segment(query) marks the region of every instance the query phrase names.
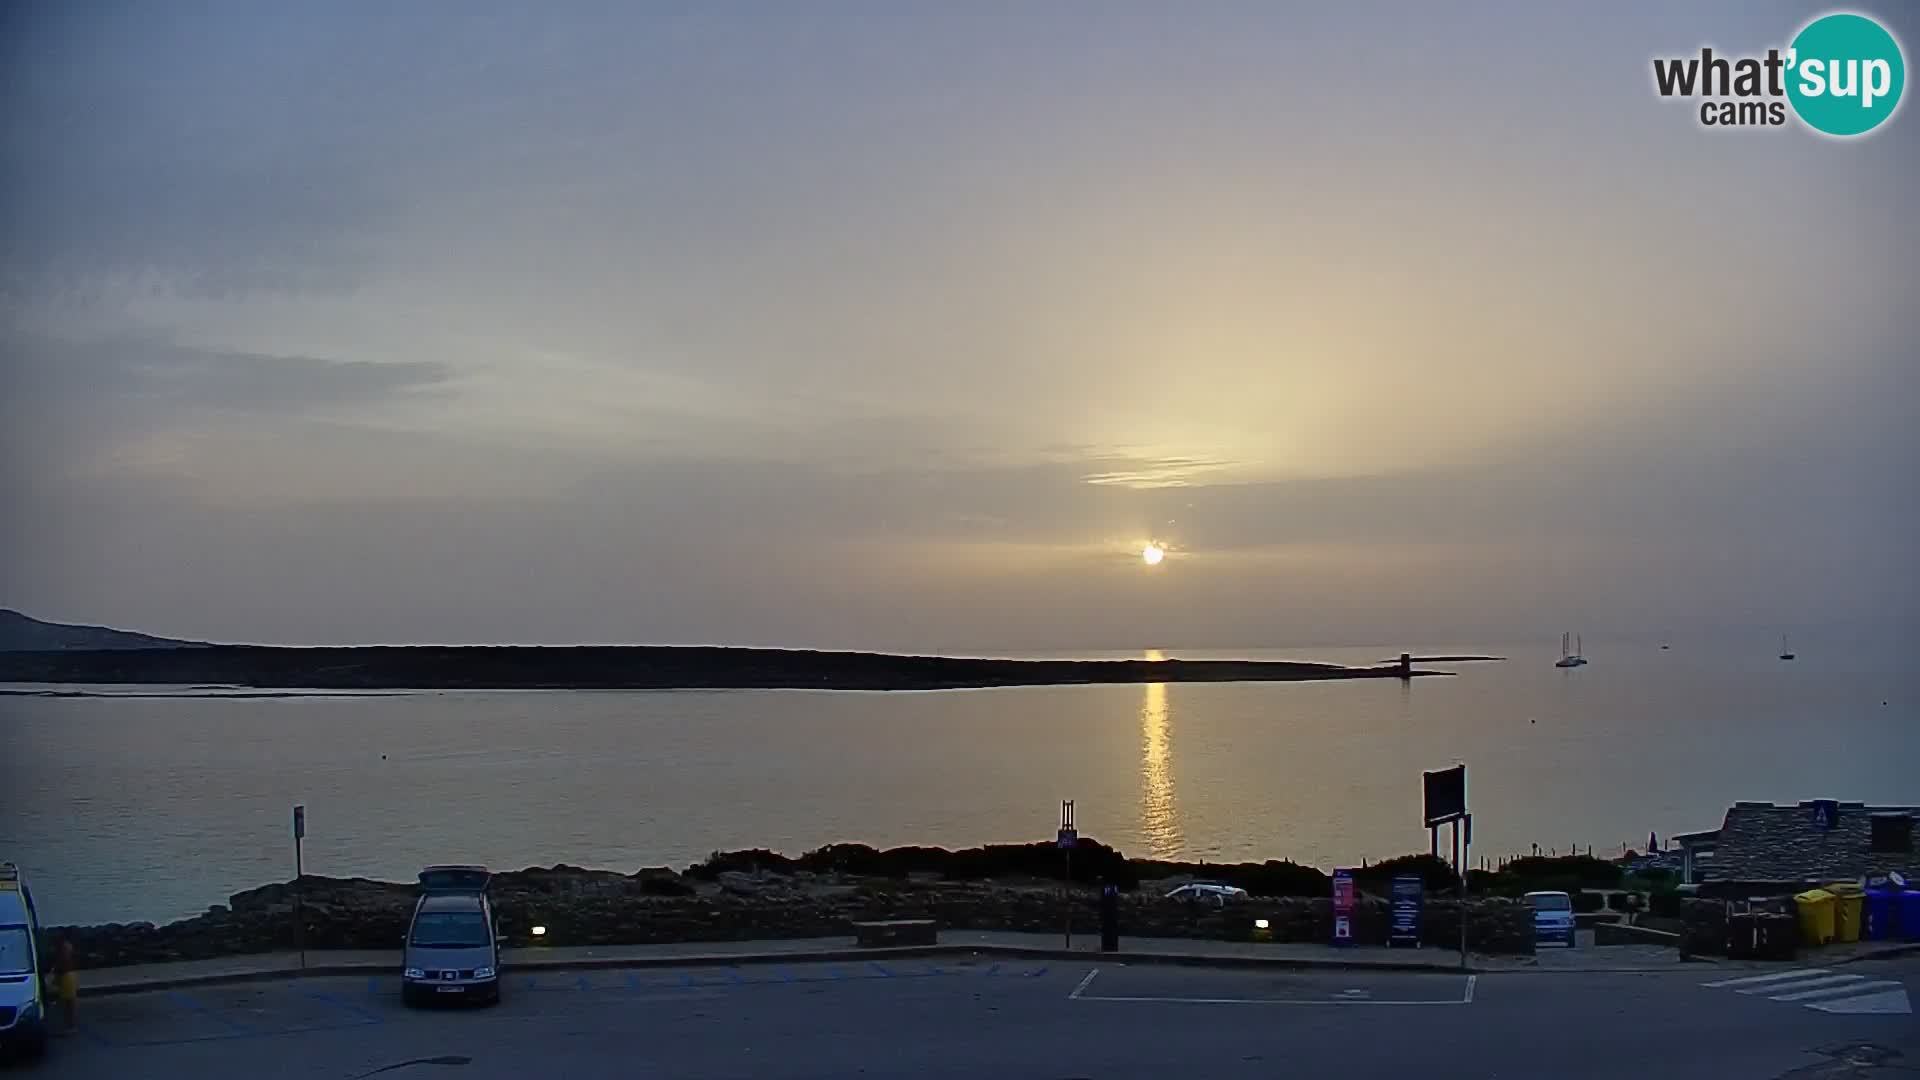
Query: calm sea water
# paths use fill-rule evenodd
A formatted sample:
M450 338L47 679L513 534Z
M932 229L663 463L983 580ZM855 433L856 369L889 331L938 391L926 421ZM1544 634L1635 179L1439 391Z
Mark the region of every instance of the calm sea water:
M1557 642L1444 650L1503 653L1504 664L1450 664L1457 678L1333 683L1054 687L922 693L768 692L473 692L294 697L138 696L0 698L0 856L24 864L52 921L162 920L194 913L240 889L291 876L290 805L307 805L309 872L404 879L431 861L476 861L502 869L560 862L621 869L694 861L715 849L766 846L792 853L835 840L956 846L1050 838L1061 798L1075 798L1081 831L1133 854L1215 860L1287 857L1327 867L1425 849L1418 815L1421 770L1468 762L1476 856L1593 844L1598 853L1659 834L1714 826L1732 800L1828 797L1920 803L1920 680L1895 652L1822 654L1818 642L1797 642L1799 661L1775 661L1776 640L1738 642L1587 642L1588 668L1556 670ZM1171 653L1375 662L1397 648Z

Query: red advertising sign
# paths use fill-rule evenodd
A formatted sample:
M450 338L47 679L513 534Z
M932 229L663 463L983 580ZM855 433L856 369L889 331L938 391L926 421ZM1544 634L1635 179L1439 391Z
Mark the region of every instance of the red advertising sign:
M1354 945L1353 919L1356 903L1355 883L1352 869L1335 869L1333 876L1333 945Z

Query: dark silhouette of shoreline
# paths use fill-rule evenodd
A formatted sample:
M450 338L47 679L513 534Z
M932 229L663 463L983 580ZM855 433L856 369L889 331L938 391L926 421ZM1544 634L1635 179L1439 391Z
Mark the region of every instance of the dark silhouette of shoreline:
M218 645L197 648L0 652L0 683L147 684L333 689L761 689L928 690L1076 684L1255 681L1280 682L1425 676L1443 672L1403 672L1397 665L1359 668L1317 663L1229 660L1014 660L703 646L376 646L320 648Z

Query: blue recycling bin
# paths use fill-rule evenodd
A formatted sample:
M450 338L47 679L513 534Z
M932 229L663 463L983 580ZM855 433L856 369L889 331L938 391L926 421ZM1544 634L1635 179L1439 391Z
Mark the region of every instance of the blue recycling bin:
M1896 940L1898 930L1895 919L1898 907L1900 893L1892 889L1867 889L1864 901L1863 940Z
M1907 941L1920 941L1920 890L1903 890L1899 897L1897 912L1894 917L1895 931L1899 939Z

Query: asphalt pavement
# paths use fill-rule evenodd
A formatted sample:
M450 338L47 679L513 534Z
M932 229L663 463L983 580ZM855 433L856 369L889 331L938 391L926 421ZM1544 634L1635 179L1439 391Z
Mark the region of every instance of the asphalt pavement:
M1059 962L934 958L879 961L510 973L501 1006L407 1010L390 975L316 977L131 993L84 1001L80 1032L57 1039L45 1060L4 1074L83 1078L287 1077L291 1080L522 1080L526 1077L711 1078L971 1077L1108 1080L1192 1075L1241 1078L1311 1075L1500 1077L1905 1078L1920 1066L1911 998L1920 988L1920 960L1909 957L1849 965L1842 973L1784 968L1773 981L1737 983L1706 966L1659 972L1491 973L1216 969L1091 958ZM1816 1007L1849 1000L1869 1002L1860 1012Z

